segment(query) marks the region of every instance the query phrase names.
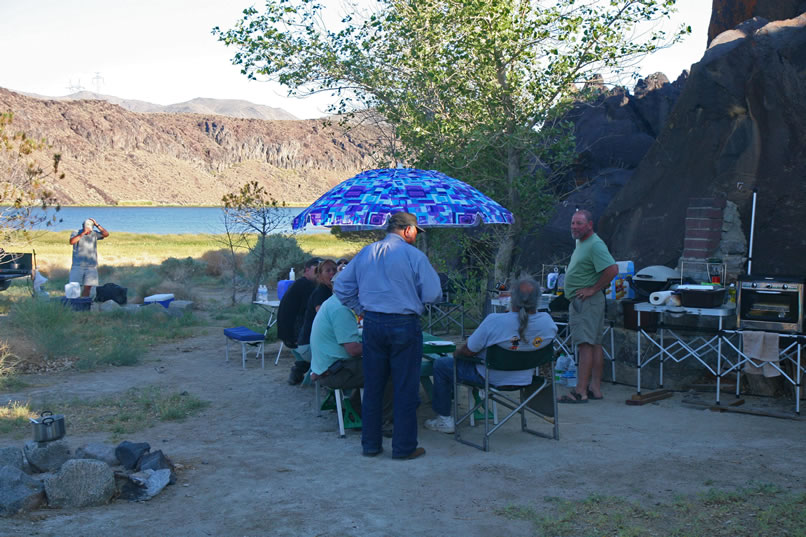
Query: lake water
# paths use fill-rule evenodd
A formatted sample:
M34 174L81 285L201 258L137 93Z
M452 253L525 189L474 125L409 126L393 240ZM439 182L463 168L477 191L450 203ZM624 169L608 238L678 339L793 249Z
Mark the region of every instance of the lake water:
M126 232L142 234L182 234L223 233L222 209L214 207L63 207L58 212L48 211L49 214L55 214L60 221L46 227L42 225L37 228L55 231L78 230L86 218L93 218L110 232ZM288 215L288 225L277 231L284 232L290 231L290 223L292 218L301 212L303 208L279 208Z

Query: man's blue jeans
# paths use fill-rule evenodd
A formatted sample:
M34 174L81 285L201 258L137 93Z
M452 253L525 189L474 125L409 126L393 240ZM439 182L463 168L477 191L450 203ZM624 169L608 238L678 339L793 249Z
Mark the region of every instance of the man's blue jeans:
M432 407L435 412L442 416L451 416L451 407L453 387L453 357L441 357L433 362L433 374L434 382L432 390ZM476 364L465 360L459 360L457 363L457 376L459 381L468 381L484 383L484 378L476 371Z
M416 412L419 402L419 385L422 356L422 333L419 317L415 315L389 314L364 312L363 349L364 395L362 407L362 447L365 455L380 452L382 445L382 405L384 388L390 375L394 393L394 430L392 442L392 457L407 457L417 448L417 434L418 426Z

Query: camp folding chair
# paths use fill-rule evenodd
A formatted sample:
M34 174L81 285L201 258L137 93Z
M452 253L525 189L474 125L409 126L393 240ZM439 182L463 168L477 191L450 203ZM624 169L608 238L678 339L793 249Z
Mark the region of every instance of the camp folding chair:
M324 401L320 402L321 391L321 387L318 380L314 382L315 396L315 406L318 410L320 416L322 410L335 410L337 414L339 431L339 438L345 438L346 434L344 429L357 429L362 427L362 421L358 413L353 407L349 397L350 390L327 388L328 394ZM361 399L363 399L363 388L355 388L360 390Z
M458 388L456 360L454 360L454 412L456 429L454 437L457 441L489 452L490 437L511 418L520 413L521 418L521 430L537 436L559 440L558 412L553 373L546 377L533 375L532 384L525 386L493 386L489 384L489 379L486 375L483 383L461 382L464 386L483 389L482 397L460 416L457 396ZM552 345L550 341L545 347L532 351L515 351L496 346L487 347L484 359L472 356L458 356L457 359L465 360L484 365L488 370L511 371L535 369L545 364L552 364L550 371L553 371L554 350ZM482 445L461 438L459 426L464 421L469 421L478 409L482 409L482 417L480 421L484 421L484 435ZM548 434L528 428L526 417L527 412L552 425L552 433ZM491 426L490 406L491 402L511 410L506 416L500 417L497 424ZM504 392L519 392L519 399L514 399Z
M264 355L264 347L265 335L255 332L244 326L239 326L232 328L224 329L224 334L226 338L226 348L225 346L226 361L229 361L228 350L230 341L234 341L240 343L242 348L242 367L245 369L247 346L255 347L255 357L261 356L261 367L265 368Z
M439 273L440 282L442 289L442 296L439 302L426 304L427 322L425 330L434 334L433 326L445 327L447 332L451 325L457 326L462 337L464 338L464 309L463 305L455 300L454 282L444 273Z

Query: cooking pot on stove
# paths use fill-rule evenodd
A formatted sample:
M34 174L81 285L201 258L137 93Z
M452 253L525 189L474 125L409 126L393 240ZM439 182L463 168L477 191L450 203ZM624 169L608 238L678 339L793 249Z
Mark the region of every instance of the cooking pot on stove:
M43 411L38 418L30 418L32 425L34 442L46 442L56 440L61 438L66 434L65 419L63 414L55 415L50 411Z

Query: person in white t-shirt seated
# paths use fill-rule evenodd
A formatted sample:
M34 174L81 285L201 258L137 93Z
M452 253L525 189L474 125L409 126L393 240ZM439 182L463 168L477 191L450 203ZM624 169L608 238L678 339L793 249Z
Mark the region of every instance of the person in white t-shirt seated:
M484 356L487 347L495 345L514 351L532 351L551 344L557 332L556 325L548 313L537 311L541 294L540 284L530 278L522 278L513 285L509 312L489 314L467 341L457 348L453 356ZM455 433L455 421L451 414L454 357L442 357L435 361L433 367L433 384L432 407L438 417L424 421L427 429L447 433ZM489 384L495 386L521 386L531 384L534 369L514 371L485 370L483 365L460 359L457 363L458 380L484 383L485 376L489 374Z

